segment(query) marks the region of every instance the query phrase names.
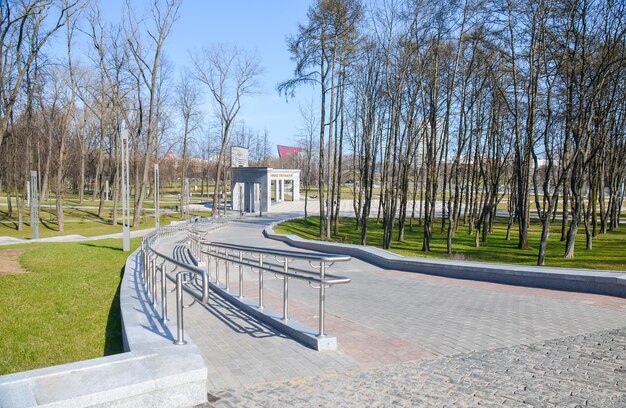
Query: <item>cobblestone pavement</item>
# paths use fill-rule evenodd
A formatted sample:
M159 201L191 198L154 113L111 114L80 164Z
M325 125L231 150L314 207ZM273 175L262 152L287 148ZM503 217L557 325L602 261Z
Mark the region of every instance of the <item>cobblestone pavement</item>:
M223 390L213 394L213 401L205 407L362 407L470 406L611 407L626 407L626 330L619 329L550 340L533 344L499 348L494 350L465 353L367 370L354 370L341 374L329 374L247 387L237 390Z
M212 296L208 305L197 305L185 310L186 333L199 348L208 367L208 392L220 398L214 406L423 406L456 404L461 406L534 404L541 406L586 405L626 407L623 361L625 357L626 299L598 295L556 291L463 280L381 269L354 258L350 263L333 265L331 272L353 278L350 284L333 287L327 291L326 331L338 338L337 352L318 352L311 350L240 312L218 297ZM295 250L281 242L265 239L261 231L272 219L253 219L233 223L209 233L208 239L242 244ZM317 292L306 285L290 284L290 317L317 328ZM265 278L264 300L268 309L281 310L281 282L268 274ZM257 273L245 270L244 294L255 300ZM237 288L236 274L231 273L230 288Z

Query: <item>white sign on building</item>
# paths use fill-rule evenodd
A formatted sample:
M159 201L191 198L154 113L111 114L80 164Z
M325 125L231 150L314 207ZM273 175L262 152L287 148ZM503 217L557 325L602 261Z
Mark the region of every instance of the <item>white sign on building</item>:
M249 157L249 153L247 148L236 146L231 146L231 167L248 167Z

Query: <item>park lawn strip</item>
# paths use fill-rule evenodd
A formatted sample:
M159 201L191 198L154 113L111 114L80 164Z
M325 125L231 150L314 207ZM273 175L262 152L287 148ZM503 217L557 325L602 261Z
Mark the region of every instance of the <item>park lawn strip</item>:
M407 224L404 242L397 241L397 225L394 230L394 240L389 251L406 256L523 265L536 265L540 236L540 225L531 223L529 234L530 250L521 250L517 248L517 230L515 226L511 229L511 239L506 241L506 220L498 218L494 225L494 232L489 234L486 242L481 242L477 249L474 245L474 235L468 234L468 227L462 225L454 236L451 255L446 254L446 231L440 232L441 220L434 223L433 238L431 245L432 251L428 253L421 251L423 235L423 227L415 222L411 231ZM563 259L564 243L560 241L560 223L555 223L551 228L547 249L546 266L626 271L626 247L626 228L594 237L592 250L585 250L585 240L584 229L577 235L575 259ZM275 232L282 234L291 234L307 239L319 239L319 217L310 217L306 220L301 218L281 223L274 228ZM339 221L339 233L331 237L331 241L356 244L360 244L360 230L355 229L355 218L342 217ZM383 225L374 219L368 222L367 245L382 247Z
M20 255L20 265L29 272L24 274L0 276L0 336L0 375L105 356L122 352L121 321L119 298L119 289L124 265L129 254L121 251L122 240L107 239L103 240L74 243L52 243L11 246L11 249L27 247L31 250ZM139 246L141 238L131 239L131 251Z

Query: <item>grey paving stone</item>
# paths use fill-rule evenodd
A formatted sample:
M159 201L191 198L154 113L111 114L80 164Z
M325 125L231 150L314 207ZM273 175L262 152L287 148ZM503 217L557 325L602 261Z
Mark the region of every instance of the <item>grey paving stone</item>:
M624 407L626 403L626 389L623 382L625 364L626 328L544 341L536 344L504 347L486 353L477 351L455 356L443 356L436 359L402 364L376 369L354 370L339 374L324 374L313 377L220 391L213 394L219 399L208 406L214 408L233 406L259 407L318 406L518 406L569 406ZM578 362L590 355L595 356L593 364L582 368Z
M626 355L626 305L621 309L586 301L583 294L558 292L557 296L538 289L514 288L494 284L476 285L470 282L439 278L420 278L408 273L385 271L355 259L349 263L333 265L332 272L352 278L351 284L331 288L327 293L327 314L352 328L338 335L339 352L329 353L315 352L236 311L220 299L212 299L207 307L195 306L185 310L186 332L201 349L210 371L217 376L209 383L209 393L221 398L211 406L522 406L626 406L624 359ZM369 345L367 339L379 337L391 342L401 342L431 352L436 358L412 362L408 352L404 364L388 364L381 368L361 360L363 356L348 345L360 334L366 339L361 347ZM256 219L249 222L237 222L210 233L210 240L228 241L237 236L237 243L294 250L280 242L264 239L261 232L265 222ZM317 292L305 285L292 284L289 297L300 306L304 314L295 318L306 320L316 315ZM281 282L268 276L264 284L268 295L280 296ZM245 271L246 282L256 282L257 274ZM249 297L255 291L246 289ZM366 354L379 352L366 349Z

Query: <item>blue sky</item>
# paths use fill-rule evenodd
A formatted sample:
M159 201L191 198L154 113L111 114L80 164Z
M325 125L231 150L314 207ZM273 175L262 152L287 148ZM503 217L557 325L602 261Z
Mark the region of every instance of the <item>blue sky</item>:
M218 43L236 45L256 52L266 70L261 78L263 89L261 94L251 96L244 100L243 107L239 118L245 121L247 127L260 131L267 129L272 144L293 144L301 124L299 104L306 105L313 94L312 88L304 87L298 90L295 98L288 101L277 93L276 84L290 78L294 67L286 46L287 35L296 33L298 23L305 23L307 10L312 0L265 0L251 1L237 0L221 1L183 0L179 12L180 16L166 42L164 50L167 56L175 65L177 70L185 66L191 67L188 55L189 51ZM100 1L105 18L116 18L123 9L124 5L122 1ZM139 13L146 10L147 0L134 0L134 5ZM178 73L171 80L177 80Z

